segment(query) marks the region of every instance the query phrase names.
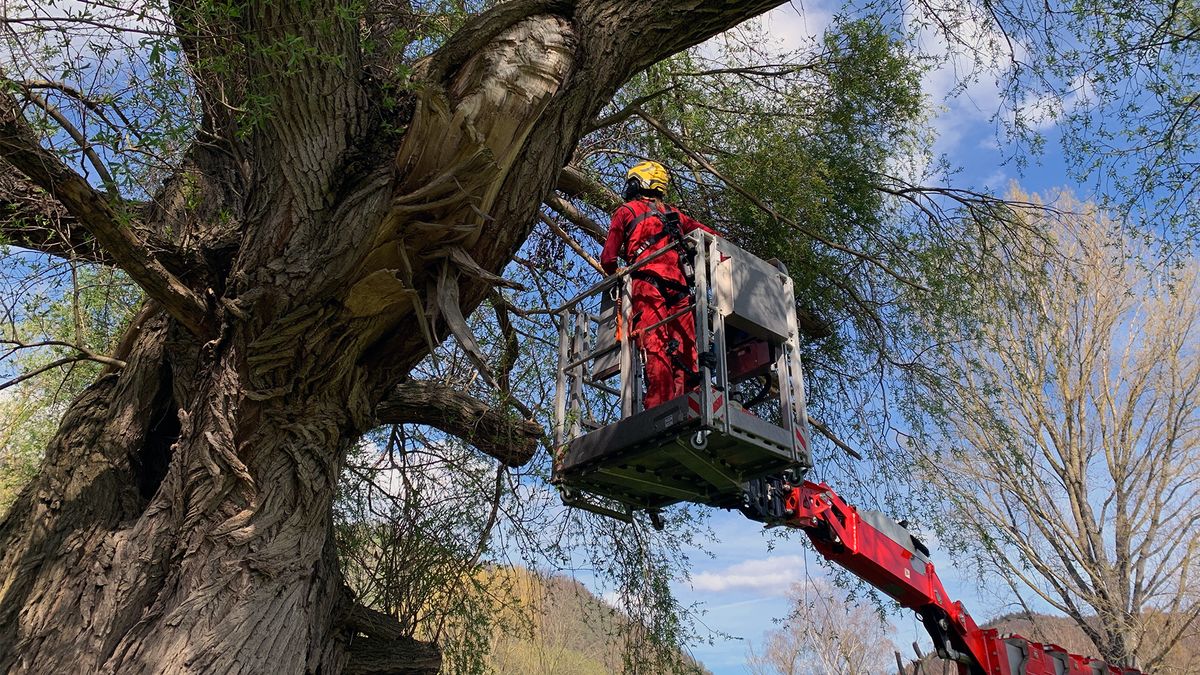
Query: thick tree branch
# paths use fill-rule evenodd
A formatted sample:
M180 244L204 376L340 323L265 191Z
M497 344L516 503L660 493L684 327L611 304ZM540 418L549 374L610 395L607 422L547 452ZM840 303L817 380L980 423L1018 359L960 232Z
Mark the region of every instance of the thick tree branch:
M623 203L620 195L603 185L593 180L574 167L566 165L559 174L557 184L557 189L569 197L582 197L599 207L607 211L613 211ZM554 208L554 204L547 200L548 204Z
M533 421L516 419L502 410L444 384L428 381L410 381L396 385L376 408L376 420L382 424L427 424L470 443L483 452L510 466L521 466L531 459L543 434L542 427Z
M617 16L624 23L623 30L607 36L615 50L604 55L615 69L630 73L637 72L670 55L692 46L751 17L783 4L783 0L707 0L703 2L647 2L641 3L607 0L580 3L576 15L584 23L595 21L604 24L609 16Z
M432 675L440 670L442 663L441 651L433 644L420 641L402 633L399 623L386 614L352 602L343 615L342 622L351 633L346 665L342 672L346 675Z
M58 201L19 175L17 171L6 162L0 159L0 237L6 243L62 258L104 264L113 264L111 257Z
M90 232L118 266L122 269L177 320L195 335L207 335L208 312L204 301L163 266L145 243L134 235L127 214L117 213L108 200L52 153L42 147L33 131L25 121L17 101L7 92L0 91L0 155L37 185L56 198L71 215Z
M115 266L115 260L60 202L41 188L33 184L11 165L0 158L0 242L60 258L88 263ZM184 274L200 261L153 231L140 230L139 235L145 238L148 247L169 271L176 274ZM156 203L123 201L123 207L138 212L141 222L154 222Z
M570 221L590 236L596 241L601 244L605 243L607 236L607 229L588 216L572 203L556 195L551 194L544 202L557 213Z
M577 0L565 3L514 0L488 9L413 71L420 84L419 101L396 160L403 179L396 194L420 196L421 203L400 203L384 221L411 249L431 248L438 238L461 237L471 258L493 274L511 261L537 219L537 212L588 126L630 76L650 64L773 7L783 0L712 0L684 3L635 3L622 0ZM410 331L371 346L373 354L387 354L373 370L384 383L396 382L414 361L424 356L423 346ZM459 291L462 314L468 315L489 292L487 281L463 279ZM383 231L375 241L387 241L396 235ZM372 262L396 256L381 250ZM416 138L439 139L431 145L417 143ZM553 11L558 6L572 7L570 12Z

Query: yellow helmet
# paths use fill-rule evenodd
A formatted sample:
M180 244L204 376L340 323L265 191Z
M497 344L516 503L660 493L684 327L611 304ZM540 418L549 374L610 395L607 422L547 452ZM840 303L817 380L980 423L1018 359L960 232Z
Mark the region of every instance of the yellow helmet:
M636 180L640 188L647 191L659 191L665 195L669 181L669 175L665 167L657 162L649 161L644 161L632 167L626 173L626 183Z

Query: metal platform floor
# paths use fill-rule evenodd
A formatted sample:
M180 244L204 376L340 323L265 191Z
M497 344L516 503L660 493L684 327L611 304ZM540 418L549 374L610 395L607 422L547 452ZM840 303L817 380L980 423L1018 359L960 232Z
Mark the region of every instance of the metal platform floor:
M793 468L798 464L785 430L733 405L727 407L728 431L703 425L698 398L693 392L568 441L556 464L557 481L563 487L613 499L633 509L658 509L683 501L733 509L741 504L745 481Z

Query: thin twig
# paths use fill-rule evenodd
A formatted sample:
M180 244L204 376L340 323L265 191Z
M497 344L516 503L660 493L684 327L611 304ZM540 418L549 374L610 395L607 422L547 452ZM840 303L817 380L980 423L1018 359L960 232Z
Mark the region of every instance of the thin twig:
M0 390L9 388L43 373L61 366L72 364L81 361L88 360L83 356L76 356L59 359L8 381L0 383Z
M543 212L539 217L552 231L557 236L565 242L573 251L587 262L592 267L601 274L607 276L598 260L585 251L578 242L546 215Z
M85 94L79 90L65 83L48 80L34 79L21 82L23 88L27 91L33 89L48 89L57 91L70 98L75 99L98 116L111 127L133 135L140 142L142 137L137 132L136 128L118 105L111 105L112 109L120 119L121 125L114 124L106 115L104 109L104 103Z
M641 106L669 92L679 86L674 84L639 97L633 100L630 104L618 111L605 117L595 121L589 125L588 134L598 129L613 125L623 121L638 113Z
M54 106L30 89L25 87L24 92L27 99L47 114L75 141L97 172L108 194L114 197L118 196L116 190L116 184L103 162L95 152L91 143L79 129Z
M862 455L835 435L824 423L811 417L807 417L808 421L811 426L828 439L853 458L859 460L863 459Z
M74 360L89 360L117 368L123 368L128 365L125 361L105 355L99 354L84 346L64 341L54 340L49 340L32 343L27 343L17 340L2 339L0 344L12 345L13 347L9 354L18 349L57 346L76 350L80 354Z

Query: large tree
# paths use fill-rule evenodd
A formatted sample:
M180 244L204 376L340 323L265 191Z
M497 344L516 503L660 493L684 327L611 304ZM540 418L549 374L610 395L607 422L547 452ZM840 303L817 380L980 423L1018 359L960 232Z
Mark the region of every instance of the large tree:
M1022 287L997 269L995 291L977 299L993 316L978 330L947 330L939 370L958 392L951 398L936 390L926 401L939 427L924 439L945 452L927 457L926 467L938 490L952 502L956 543L970 542L996 577L1007 579L1026 609L1049 606L1071 618L1109 663L1136 663L1152 671L1172 672L1170 653L1197 633L1200 610L1195 578L1200 562L1200 310L1200 266L1189 256L1174 270L1154 266L1142 243L1115 232L1114 224L1092 206L1061 195L1055 202L1069 212L1052 219L1030 214L1054 235L1060 253L1042 264L1043 281Z
M414 58L434 37L386 50L377 46L416 19L408 3L178 1L165 13L199 124L172 156L171 170L153 195L120 195L120 176L102 175L92 182L42 143L25 112L42 82L8 80L0 93L0 155L4 177L0 207L8 240L51 255L77 255L121 268L149 297L127 330L115 359L122 363L90 386L68 409L36 483L24 492L0 526L0 669L12 672L170 672L433 671L438 667L437 650L399 637L395 627L354 605L344 592L331 537L331 503L341 462L393 394L430 345L476 307L522 242L576 143L617 89L636 72L774 5L780 0L629 3L616 0L512 0L469 18L426 56ZM87 166L103 166L93 147L85 148ZM455 401L430 395L428 403L455 409Z

